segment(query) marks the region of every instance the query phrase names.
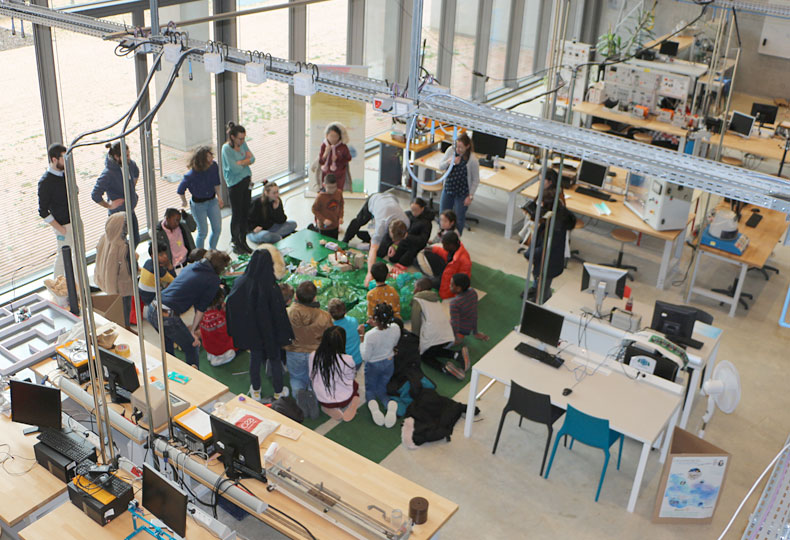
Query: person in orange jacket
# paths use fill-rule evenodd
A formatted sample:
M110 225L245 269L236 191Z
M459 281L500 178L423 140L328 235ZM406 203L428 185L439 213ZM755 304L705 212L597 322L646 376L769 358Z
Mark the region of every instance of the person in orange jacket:
M442 299L451 298L455 295L451 289L451 282L452 276L458 273L463 273L471 278L471 260L468 252L461 242L457 232L448 232L442 236L442 244L431 246L418 256L418 265L423 274L432 278L434 287L439 289L439 294Z

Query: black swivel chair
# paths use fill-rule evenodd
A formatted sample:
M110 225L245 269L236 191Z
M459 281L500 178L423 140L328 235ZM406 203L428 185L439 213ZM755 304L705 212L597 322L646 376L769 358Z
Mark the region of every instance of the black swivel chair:
M537 393L520 386L511 380L510 394L508 402L503 410L498 429L492 453L495 453L505 418L508 412L515 411L520 415L519 428L525 417L534 422L545 424L549 430L540 471L540 475L542 476L549 447L553 432L553 424L566 412L562 408L552 405L549 395Z

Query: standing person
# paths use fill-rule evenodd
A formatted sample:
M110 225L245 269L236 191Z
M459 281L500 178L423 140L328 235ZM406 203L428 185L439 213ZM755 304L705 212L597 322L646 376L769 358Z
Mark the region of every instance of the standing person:
M100 238L96 248L96 261L94 271L94 279L98 287L107 294L116 294L122 297L123 306L124 326L129 329L132 303L133 287L130 264L130 247L127 240L126 213L122 211L112 214L107 220L105 227L105 232Z
M324 412L335 420L350 421L354 418L360 403L358 384L355 380L356 370L353 359L350 355L345 353L346 347L346 332L342 327L333 326L325 330L318 348L309 356L309 370L311 377L311 383L316 397Z
M62 252L62 247L67 245L73 248L73 235L68 204L67 189L64 175L65 167L64 156L67 148L60 143L53 143L48 149L49 167L38 182L38 189L39 215L45 222L52 227L56 235L57 247L53 273L54 278L60 275L64 275L64 262Z
M392 307L388 304L383 302L375 305L373 317L367 323L374 326L367 334L362 334L364 328L361 324L358 330L362 339L361 352L365 365L364 369L366 398L374 423L390 428L394 426L397 419L397 402L390 399L386 389L388 383L394 372L394 349L398 343L401 333L399 325L393 323L394 316ZM386 408L386 414L381 412L377 398Z
M347 243L356 236L366 243L370 243L368 257L368 271L364 283L366 288L372 277L370 270L378 257L387 257L390 245L396 244L402 240L410 224L409 219L401 208L397 199L392 191L382 193L375 193L370 195L356 216L349 224L342 240ZM365 231L359 229L371 221L372 218L375 222L375 229L372 236ZM402 232L402 237L391 237L392 230ZM406 227L397 226L393 228L393 224L399 221Z
M339 226L343 223L344 203L343 195L338 186L338 181L334 174L329 173L325 176L323 182L323 191L316 194L316 198L312 207L312 211L314 216L314 224L309 225L308 228L326 236L336 239L339 237Z
M288 388L283 385L283 365L281 361L281 349L293 341L294 333L286 309L286 302L274 274L273 260L270 252L262 248L253 252L250 262L244 274L235 281L231 294L227 297L227 328L236 348L250 350L250 386L249 395L254 399L261 401L261 369L268 358L274 390L273 400L289 395Z
M206 254L204 259L186 266L169 286L161 292L162 303L161 307L162 311L166 352L174 355L174 343L178 344L185 355L185 362L199 369L199 352L200 340L199 327L205 311L212 305L220 287L220 276L230 262L230 258L226 253L210 249ZM147 319L159 333L157 311L158 307L156 299L148 306ZM189 328L180 317L191 308L194 308L194 318Z
M220 235L222 221L220 211L224 206L220 191L220 183L219 168L210 146L201 146L192 155L189 162L190 171L185 174L177 189L178 196L180 195L183 207L187 206L185 193L188 189L192 195L189 206L197 224L197 235L195 243L197 248L204 248L205 240L207 236L209 221L211 226L211 235L209 239L209 249L216 249Z
M349 138L345 127L338 122L333 122L327 126L325 134L325 139L321 144L319 156L319 164L321 168L320 178L323 182L328 174L333 174L337 180L338 190L343 191L345 186L348 175L348 165L352 158L350 151L347 145ZM349 182L349 191L351 191L351 183Z
M257 244L278 242L295 231L297 227L296 221L288 221L284 209L284 205L279 195L279 188L274 182L265 184L262 194L251 203L248 220L248 226L251 231L246 237L246 241Z
M172 208L166 209L164 218L161 222L157 223L156 230L157 238L158 242L166 245L169 258L177 272L187 264L189 253L196 248L191 234L186 227L181 221L181 213L178 209Z
M253 252L246 242L248 216L251 199L251 172L250 165L255 162L255 158L246 143L246 129L242 126L229 122L226 129L227 139L221 150L221 158L224 178L229 191L229 197L232 211L231 224L231 239L234 251L238 254Z
M465 224L465 217L468 206L470 205L479 184L479 165L473 154L473 149L471 140L467 134L463 133L457 139L454 147L448 148L440 165L440 170L446 170L452 161L452 169L444 182L440 203L440 210L453 209L456 215L458 234L462 234Z
M108 210L108 216L125 210L121 149L120 141L113 144L107 143L108 152L105 161L105 167L96 182L91 194L92 200ZM127 159L129 174L129 190L131 195L130 208L132 212L132 221L134 246L131 251L140 243L139 227L137 218L134 212L138 201L138 196L136 192L136 184L139 178L139 169L136 163L130 158L130 151L127 146Z

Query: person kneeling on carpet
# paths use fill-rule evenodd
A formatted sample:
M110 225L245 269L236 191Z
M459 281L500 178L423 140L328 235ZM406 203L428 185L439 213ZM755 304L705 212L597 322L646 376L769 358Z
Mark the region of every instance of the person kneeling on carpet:
M368 321L368 325L375 326L366 334L362 334L364 326L360 324L359 331L362 342L361 349L362 357L365 362L365 395L374 423L390 428L395 425L397 418L397 403L389 398L386 388L388 383L394 372L394 349L400 339L400 329L398 325L393 323L394 316L392 307L388 304L382 302L375 306L372 318ZM386 415L381 412L377 400L386 405Z
M213 367L221 366L230 362L236 357L236 349L232 339L228 333L226 312L224 299L226 295L225 286L221 285L215 299L206 311L200 323L200 333L203 346L206 351L209 362Z
M321 341L316 351L309 356L309 368L312 386L317 399L323 411L335 420L350 421L354 418L360 403L358 384L355 380L356 370L354 360L349 354L345 354L346 346L346 332L341 326L332 326L324 331Z

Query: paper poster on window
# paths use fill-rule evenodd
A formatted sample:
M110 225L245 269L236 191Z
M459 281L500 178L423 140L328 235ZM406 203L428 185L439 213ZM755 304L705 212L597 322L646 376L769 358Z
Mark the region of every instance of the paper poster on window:
M707 518L712 516L720 493L727 465L727 456L700 456L698 457L673 457L659 514L659 518Z

